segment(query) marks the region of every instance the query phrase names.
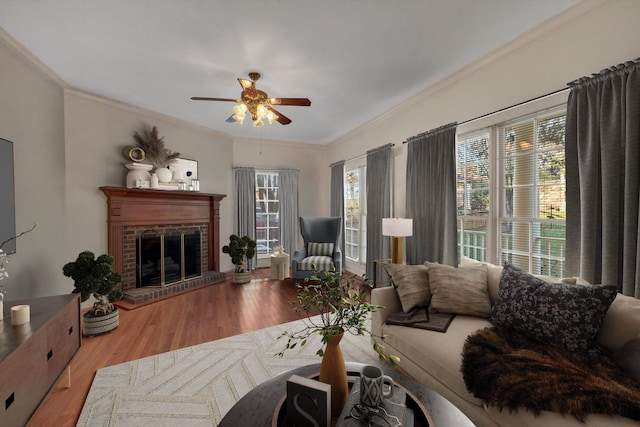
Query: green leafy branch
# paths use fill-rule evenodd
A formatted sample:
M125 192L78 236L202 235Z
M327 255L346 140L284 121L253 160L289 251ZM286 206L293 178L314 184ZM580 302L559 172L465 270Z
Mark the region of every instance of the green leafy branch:
M306 345L311 336L319 333L322 337L321 344L326 345L329 336L347 332L356 335L371 335L374 339L373 347L379 354L381 359L395 366L400 359L396 356L387 356L382 353L383 346L377 340L384 341L384 336L375 336L367 326L366 322L371 313L384 307L368 303L366 290L373 287L372 282L365 278L364 283L359 283L355 276L350 274L337 275L335 269L331 271L318 271L314 264L314 274L304 280L304 284L296 284L297 294L296 300L290 303L295 313L303 313L306 317L301 328L295 331L285 331L277 338L287 338L286 347L275 355L282 357L285 351ZM321 348L315 353L322 357L325 351Z

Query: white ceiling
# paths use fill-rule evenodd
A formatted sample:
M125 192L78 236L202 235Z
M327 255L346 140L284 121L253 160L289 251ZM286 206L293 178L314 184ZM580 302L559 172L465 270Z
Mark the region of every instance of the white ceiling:
M0 25L73 88L149 109L239 137L326 144L374 118L446 76L481 57L579 1L573 0L106 0L0 0ZM191 96L239 98L241 90L237 77L247 78L248 71L259 71L263 76L256 86L272 97L309 97L312 107L276 107L293 121L289 126L274 124L255 129L248 120L242 125L224 122L231 114L233 103L192 101Z

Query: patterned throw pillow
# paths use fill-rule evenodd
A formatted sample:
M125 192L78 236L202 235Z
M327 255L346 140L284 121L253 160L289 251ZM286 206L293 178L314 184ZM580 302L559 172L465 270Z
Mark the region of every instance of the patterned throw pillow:
M617 294L617 290L614 286L602 285L571 285L559 283L548 283L527 273L506 262L502 274L497 298L489 320L496 325L507 327L543 343L552 344L567 350L582 353L598 352L596 341L604 316Z
M327 243L309 242L307 249L307 256L333 256L333 247L334 247L333 243Z
M431 294L429 288L429 280L427 267L423 265L385 264L384 268L391 278L393 284L396 288L402 307L403 312L407 313L415 307L422 306L428 306L431 299Z
M430 310L436 312L476 316L488 318L491 313L491 304L487 286L487 269L485 265L455 268L451 266L436 263L424 262L428 269L429 285L432 295L431 299Z

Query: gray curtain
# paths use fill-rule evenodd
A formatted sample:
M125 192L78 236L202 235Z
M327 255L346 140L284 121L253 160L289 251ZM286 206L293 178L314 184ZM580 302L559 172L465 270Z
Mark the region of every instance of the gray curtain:
M293 254L297 246L297 242L299 234L298 179L299 170L286 169L279 172L279 186L278 191L280 230L280 243L284 248L286 253Z
M617 285L623 294L640 298L640 256L638 252L639 229L640 155L640 60L636 60L603 71L597 75L572 82L567 107L566 136L566 177L567 229L566 270L568 274L580 276L592 283L603 283Z
M256 230L255 219L256 208L255 203L255 169L248 167L240 167L235 169L236 205L236 225L235 223L236 234L242 236L246 235L254 239L256 238L255 228ZM250 270L254 268L254 259L250 259L247 266ZM226 239L221 238L221 242L226 242Z
M390 251L389 238L382 235L382 218L390 217L391 211L391 179L392 143L381 147L367 151L366 191L367 199L366 242L367 247L366 258L366 276L373 279L375 266L373 261L389 257Z
M346 218L344 218L344 167L345 161L343 160L334 163L330 166L331 170L331 174L330 215L334 217L343 217L342 226L342 234L341 247L343 260L342 263L343 269L345 265L344 259L345 253L345 239L346 241L345 228Z
M406 238L406 250L407 264L421 264L426 261L435 262L455 266L457 262L456 159L455 139L457 124L453 123L413 137L408 142L406 178L406 216L413 219L414 236Z

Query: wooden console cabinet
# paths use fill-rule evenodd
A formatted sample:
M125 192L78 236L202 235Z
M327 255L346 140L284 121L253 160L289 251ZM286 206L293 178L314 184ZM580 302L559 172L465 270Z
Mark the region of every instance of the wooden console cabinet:
M4 427L24 426L35 412L79 349L81 344L80 303L80 294L69 294L56 296L4 302L4 318L0 322L2 328L0 332L0 425ZM12 326L10 307L27 303L30 307L30 322L19 326Z

